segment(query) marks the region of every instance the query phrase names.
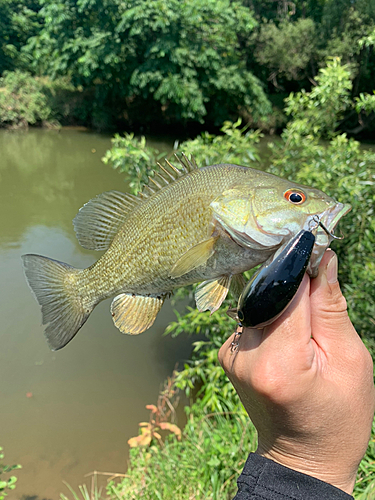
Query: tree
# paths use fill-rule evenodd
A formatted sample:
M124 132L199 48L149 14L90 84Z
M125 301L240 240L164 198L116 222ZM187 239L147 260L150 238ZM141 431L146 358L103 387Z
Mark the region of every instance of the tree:
M118 112L143 120L160 118L160 113L169 121L213 121L219 124L230 115L237 116L243 108L256 120L272 110L260 82L246 66L246 57L248 41L256 23L249 9L236 0L192 0L188 2L175 0L69 0L57 2L53 0L40 0L44 3L40 14L43 20L43 28L38 35L30 39L25 49L33 58L35 71L53 76L71 74L73 84L93 89L95 102L103 102L112 108L117 107Z
M20 49L26 42L29 37L35 35L40 27L37 18L37 13L40 8L38 0L21 0L17 1L9 0L0 0L0 76L7 70L13 70L24 66L24 62L20 56Z
M314 22L310 19L300 19L293 23L286 20L282 21L278 26L272 22L262 24L258 35L256 38L256 47L255 56L259 64L267 67L270 72L268 79L271 80L275 87L279 87L276 77L280 76L288 80L299 80L306 76L306 69L313 57L316 50L316 31Z

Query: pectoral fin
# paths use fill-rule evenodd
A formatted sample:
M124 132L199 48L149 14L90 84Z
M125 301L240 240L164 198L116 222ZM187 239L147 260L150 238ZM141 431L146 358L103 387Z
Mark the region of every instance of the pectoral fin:
M195 294L195 298L197 307L199 311L204 311L208 309L211 313L215 312L219 308L226 297L228 292L231 280L231 276L224 276L218 279L210 281L206 281L200 284L197 288Z
M146 296L123 293L114 298L111 305L111 312L115 326L123 333L134 335L139 334L151 327L155 320L157 315L161 308L165 299L166 295L158 295Z
M170 277L177 278L206 263L209 258L213 255L214 251L214 245L218 237L217 237L212 237L199 243L191 248L179 258L175 264L172 268L170 272Z

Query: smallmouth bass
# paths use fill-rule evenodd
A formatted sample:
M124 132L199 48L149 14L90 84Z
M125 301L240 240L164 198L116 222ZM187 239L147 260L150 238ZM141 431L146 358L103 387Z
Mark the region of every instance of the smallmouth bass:
M230 164L220 164L199 168L185 157L178 168L167 162L138 196L112 191L97 196L81 208L73 222L78 240L85 249L106 251L97 261L86 269L78 269L43 256L28 254L22 257L27 281L41 307L47 342L52 350L58 350L66 345L83 325L96 305L106 298L113 297L111 312L115 326L123 333L138 334L151 327L166 298L174 288L201 282L194 295L198 309L216 311L224 300L230 287L238 296L244 285L243 272L272 259L300 230L306 228L312 216L318 215L327 228L332 232L340 218L350 210L350 205L339 203L319 190L297 184L262 171ZM317 233L308 272L314 276L324 251L330 244L330 236L322 230Z

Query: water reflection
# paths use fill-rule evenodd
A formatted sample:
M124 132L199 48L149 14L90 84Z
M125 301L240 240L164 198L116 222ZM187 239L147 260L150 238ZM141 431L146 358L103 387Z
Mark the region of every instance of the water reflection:
M148 418L145 404L155 402L160 385L172 371L177 361L189 358L191 339L181 338L174 339L162 336L165 326L174 316L169 303L165 304L152 329L140 336L124 336L113 326L108 300L98 305L84 327L67 347L56 353L50 352L43 337L40 311L26 284L22 273L20 256L24 253L38 253L84 268L98 258L98 253L81 249L75 237L71 221L82 204L100 192L112 189L124 190L125 185L121 176L99 161L110 145L109 137L71 131L56 132L35 130L25 133L0 133L0 228L0 273L2 286L0 293L0 445L4 446L7 463L21 463L24 468L16 473L19 479L13 498L57 499L61 491L68 493L61 480L68 481L75 489L84 479L84 475L94 470L125 471L127 458L127 439L138 433L138 422Z

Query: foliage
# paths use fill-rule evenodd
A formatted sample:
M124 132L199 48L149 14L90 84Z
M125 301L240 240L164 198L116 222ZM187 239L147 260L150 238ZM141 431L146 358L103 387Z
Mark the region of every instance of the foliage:
M178 440L181 440L181 430L174 422L176 419L176 407L179 401L178 394L178 390L176 386L174 377L168 377L163 389L159 394L158 400L156 405L146 405L146 408L150 410L150 417L149 422L143 422L139 423L141 434L128 440L128 445L132 448L148 446L155 441L162 445L162 437L158 431L168 431L174 434Z
M339 57L346 63L351 63L357 66L359 64L362 46L361 40L368 37L374 26L365 22L362 14L352 6L347 12L347 14L341 22L340 28L335 28L333 31L333 36L328 40L327 44L320 52L322 58L326 58L328 56L334 56Z
M107 0L103 1L93 0L68 1L42 0L43 6L40 13L44 26L37 36L30 38L24 51L32 56L34 70L54 76L70 74L74 84L87 88L98 87L100 100L104 106L120 106L119 112L125 112L139 121L139 104L148 109L147 114L142 113L142 121L163 117L174 122L194 120L202 122L207 115L219 125L232 111L236 116L242 107L256 118L270 113L271 107L260 82L246 66L246 51L247 41L256 23L251 14L239 1L217 0L181 2L177 0Z
M324 66L327 57L338 56L350 66L353 83L352 96L371 92L375 74L374 32L375 28L375 0L326 0L318 2L311 0L234 0L193 0L189 2L173 0L0 0L0 72L18 69L39 77L62 78L69 79L77 92L67 95L62 87L60 101L68 97L69 103L65 108L71 122L77 121L96 128L104 129L123 125L154 128L177 123L186 127L200 123L217 127L227 120L236 120L240 117L255 126L270 130L280 127L282 100L288 93L311 88L320 67ZM341 130L357 134L365 129L351 124L352 110L348 108L344 113L347 120L340 123ZM364 125L374 127L374 123L366 119ZM272 113L270 102L277 108Z
M14 72L5 72L4 78L0 79L0 87L2 87L0 94L0 123L4 125L11 124L14 126L25 126L46 120L51 116L51 110L48 106L46 97L42 91L42 84L29 74L18 70Z
M351 103L350 96L350 91L352 87L352 83L350 79L350 72L347 66L342 66L339 58L335 58L328 62L327 67L320 70L320 74L316 78L318 85L313 88L311 92L307 92L303 90L297 94L291 93L285 101L285 113L293 118L286 128L290 132L288 136L289 141L287 146L295 144L293 133L296 130L298 141L303 136L309 136L317 138L325 138L334 135L338 125L342 118L344 113L349 107Z
M273 22L262 24L256 38L256 47L255 56L259 64L268 68L270 72L268 79L272 81L275 86L278 87L277 78L279 75L289 80L299 80L304 77L307 67L316 51L316 31L314 22L310 19L300 19L293 23L289 21L285 20L278 25Z
M347 138L345 134L338 135L335 130L343 109L348 103L348 94L350 90L348 69L333 59L318 79L319 85L310 93L302 92L287 98L287 112L292 118L282 135L283 141L281 146L273 146L274 151L272 172L285 177L290 177L293 181L314 186L342 201L352 204L352 211L341 220L340 227L345 236L344 241L332 245L340 258L340 277L348 304L350 316L358 332L364 337L373 337L373 327L375 319L375 299L374 292L375 272L375 218L374 214L375 200L375 155L361 150L359 142ZM325 136L332 137L328 145L321 144L320 139ZM365 95L362 100L371 101L372 97Z
M2 474L8 474L12 471L22 467L19 465L6 465L0 462L0 500L4 500L8 493L4 490L15 490L17 478L13 475L6 479L1 478ZM4 449L0 446L0 461L3 461L4 455L2 451Z
M163 157L165 153L161 153L155 148L147 145L145 137L136 138L133 133L125 133L123 138L117 133L111 140L113 145L111 149L107 151L102 160L105 164L110 163L112 167L122 173L126 174L125 179L134 194L140 191L143 185L148 182L148 176L151 175L156 166L157 161Z
M248 126L241 126L242 122L240 118L235 124L227 120L221 128L222 135L215 135L205 132L193 140L188 140L180 144L178 149L183 152L188 156L192 155L200 166L222 163L227 163L238 164L247 166L254 162L259 160L256 145L259 141L262 135L259 131L248 130Z
M83 500L103 500L106 498L102 494L102 488L97 487L97 473L94 473L92 477L90 492L87 485L79 486L79 490L81 494ZM64 482L67 487L72 495L73 500L80 500L80 497L73 489L69 484ZM61 493L60 496L60 500L70 500L65 494Z
M68 80L63 78L53 81L47 78L35 78L29 73L17 70L13 72L5 72L4 77L0 79L0 124L4 126L18 127L39 124L44 122L57 123L57 119L68 115L71 111L70 101L67 97L72 94L75 90Z
M39 9L39 2L36 0L0 0L0 77L6 71L17 69L24 69L24 62L20 52L21 47L25 45L29 37L35 35L38 31L40 27L37 17L37 13Z
M188 156L192 155L200 166L218 163L232 163L244 165L249 165L259 159L255 146L259 141L261 135L259 131L246 131L247 127L241 127L241 119L234 123L226 121L221 129L223 135L213 135L207 132L203 133L194 140L190 140L174 145L174 151L179 150ZM123 137L116 133L111 141L113 145L102 159L105 164L110 164L114 168L126 174L125 178L133 193L139 192L143 184L148 183L148 178L156 168L156 163L168 155L147 144L145 137L136 138L133 133L125 133Z
M224 413L208 413L204 405L199 401L186 410L188 419L181 441L171 435L162 446L154 444L147 448L134 448L130 450L131 463L126 476L117 484L113 481L109 483L107 491L110 498L132 500L139 499L152 500L156 499L165 500L199 499L216 500L233 497L236 490L236 480L243 467L249 451L255 448L255 430L244 411L236 406Z

